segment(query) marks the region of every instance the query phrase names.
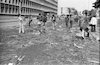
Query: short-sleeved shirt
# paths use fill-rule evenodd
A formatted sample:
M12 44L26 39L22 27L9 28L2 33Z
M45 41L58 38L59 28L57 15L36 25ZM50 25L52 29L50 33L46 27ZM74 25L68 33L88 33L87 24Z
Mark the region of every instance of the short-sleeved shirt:
M91 17L93 18L91 19L90 24L97 25L97 19L95 17Z

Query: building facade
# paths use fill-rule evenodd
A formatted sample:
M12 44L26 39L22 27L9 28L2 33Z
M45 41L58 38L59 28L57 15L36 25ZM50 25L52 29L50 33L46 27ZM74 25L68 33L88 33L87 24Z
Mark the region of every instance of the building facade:
M23 15L31 15L29 14L34 15L36 15L40 12L45 12L43 11L48 12L48 11L56 14L57 14L57 6L58 8L57 3L58 3L57 0L0 0L0 15L4 15L2 14L7 15L18 15L20 13Z
M78 11L74 8L65 7L61 7L61 13L59 14L64 15L69 15L69 14L73 15L77 15L78 13L77 14Z
M65 15L69 14L68 9L68 7L61 7L61 15Z
M54 14L57 14L58 2L58 0L0 0L0 26L4 26L5 24L5 26L9 25L7 26L12 25L16 25L16 22L18 22L17 19L17 15L20 14L23 16L27 16L32 15L34 17L36 17L39 13L44 12L50 12Z

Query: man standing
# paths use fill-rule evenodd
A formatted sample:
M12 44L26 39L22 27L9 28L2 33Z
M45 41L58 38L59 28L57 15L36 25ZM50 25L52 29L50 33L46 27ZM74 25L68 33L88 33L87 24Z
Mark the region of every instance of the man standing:
M66 27L68 27L68 20L69 22L68 14L65 18Z
M91 28L91 32L95 32L96 30L97 21L96 16L93 16L89 24L90 24Z
M24 24L22 23L24 23L23 20L23 19L19 13L18 17L19 25L19 33L24 33Z
M31 26L32 18L31 14L29 17L29 28Z
M53 14L52 16L53 28L55 28L56 18L55 14L54 16Z

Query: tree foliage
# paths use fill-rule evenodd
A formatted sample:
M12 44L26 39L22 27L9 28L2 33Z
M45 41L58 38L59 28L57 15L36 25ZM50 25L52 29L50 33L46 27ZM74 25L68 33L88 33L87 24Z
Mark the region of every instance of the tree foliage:
M100 0L97 0L94 4L93 2L94 6L92 7L96 8L100 8Z

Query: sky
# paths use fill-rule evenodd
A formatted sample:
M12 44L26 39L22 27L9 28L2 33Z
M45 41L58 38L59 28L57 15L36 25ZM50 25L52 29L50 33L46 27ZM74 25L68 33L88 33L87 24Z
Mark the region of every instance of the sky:
M72 7L78 10L78 11L82 11L86 9L89 10L93 9L92 5L93 6L92 2L93 3L97 0L58 0L58 15L60 12L61 7Z

